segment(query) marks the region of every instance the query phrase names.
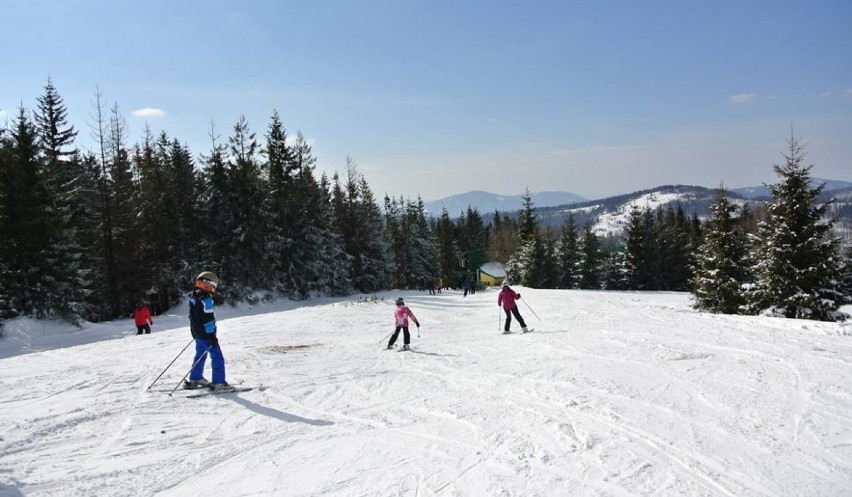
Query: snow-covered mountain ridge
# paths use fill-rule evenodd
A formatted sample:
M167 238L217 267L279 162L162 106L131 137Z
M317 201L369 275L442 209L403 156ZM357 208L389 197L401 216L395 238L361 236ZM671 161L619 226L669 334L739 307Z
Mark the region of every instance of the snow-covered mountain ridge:
M621 237L627 224L629 214L634 207L640 209L673 206L680 206L688 216L696 215L701 219L705 219L710 213L709 207L715 200L718 190L698 186L684 185L666 185L655 188L596 200L583 201L578 198L566 204L554 205L540 204L533 200L537 218L542 225L558 228L564 223L570 213L579 227L591 223L596 234L601 237ZM833 202L829 214L835 221L838 234L845 237L852 229L852 187L843 187L849 182L814 179L814 184L825 184L825 189L818 202ZM762 203L769 198L755 195L758 189L739 189L726 192L733 203ZM478 211L484 216L489 216L495 209ZM515 216L518 211L499 210ZM745 196L737 190L748 190ZM470 199L476 197L464 197Z
M431 216L438 217L445 208L451 218L457 218L470 207L478 210L480 214L486 215L496 212L511 212L519 210L523 207L523 198L526 194L510 195L501 195L483 191L471 191L428 202L424 202L426 210ZM535 206L552 206L565 205L585 201L586 199L571 192L551 191L529 193Z
M456 218L469 208L475 208L484 216L496 211L503 212L512 212L522 209L525 194L503 195L482 191L471 191L465 193L453 195L433 201L424 201L426 211L437 218L445 207L451 218ZM649 192L660 191L673 187L666 185L650 189L593 200L590 200L571 192L561 191L546 191L529 193L534 205L538 209L579 204L610 204L617 199L645 194ZM852 182L819 178L812 178L812 185L825 185L824 193L843 194L849 196L852 191ZM729 189L728 193L735 198L756 199L770 196L766 185ZM680 185L681 188L694 188L706 191L713 190L698 186Z

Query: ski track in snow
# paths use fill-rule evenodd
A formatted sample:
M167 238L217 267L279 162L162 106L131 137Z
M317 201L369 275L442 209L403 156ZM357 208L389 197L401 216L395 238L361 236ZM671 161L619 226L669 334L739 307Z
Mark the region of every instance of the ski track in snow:
M504 335L495 292L485 291L464 298L458 293L386 292L381 300L321 299L304 306L291 303L218 311L220 336L230 379L244 379L247 386L263 384L265 389L190 399L167 396L190 366L191 346L149 391L147 387L190 339L181 310L156 319L153 335L121 337L118 326L98 325L101 341L80 331L73 336L39 337L21 353L0 347L0 496L373 496L635 496L852 496L852 335L848 324L703 314L692 310L687 294L524 290L520 310L535 333ZM392 329L393 298L401 294L421 321L420 339L412 327L412 352L382 350Z

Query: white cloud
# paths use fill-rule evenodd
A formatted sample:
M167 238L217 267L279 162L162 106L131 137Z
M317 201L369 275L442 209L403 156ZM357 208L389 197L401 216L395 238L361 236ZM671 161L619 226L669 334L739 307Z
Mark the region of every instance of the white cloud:
M134 117L151 118L157 118L164 117L166 114L164 110L156 108L142 108L133 111L132 114Z
M846 93L846 95L852 96L852 88L848 88L850 89L847 89L845 93Z
M732 95L728 97L728 102L732 104L742 104L750 101L757 97L757 94L751 93L746 93L744 94L740 94Z
M822 93L820 95L821 98L829 98L831 97L833 93L829 90Z
M4 109L0 108L0 118L5 117L7 115L7 111Z

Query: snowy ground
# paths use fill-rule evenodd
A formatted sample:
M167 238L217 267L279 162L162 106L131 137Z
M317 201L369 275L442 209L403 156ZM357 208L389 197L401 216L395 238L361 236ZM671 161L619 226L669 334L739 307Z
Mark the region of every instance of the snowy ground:
M686 294L519 290L541 319L523 302L520 309L535 333L500 336L494 290L463 297L454 291L435 296L417 292L389 292L373 303L352 298L218 310L220 336L230 379L267 387L262 390L194 399L167 396L191 364L189 349L152 389L147 387L190 340L183 308L156 318L153 335L134 337L130 321L91 325L71 334L27 319L8 323L0 353L0 496L572 496L833 496L852 495L852 324L701 314L692 310ZM419 338L413 328L413 352L385 351L382 337L392 331L392 297L402 295L423 323Z

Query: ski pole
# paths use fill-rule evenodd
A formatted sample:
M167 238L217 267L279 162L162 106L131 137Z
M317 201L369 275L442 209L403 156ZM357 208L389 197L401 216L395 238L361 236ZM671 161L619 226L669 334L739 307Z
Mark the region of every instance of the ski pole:
M541 320L541 319L528 303L521 297L521 299L530 310L536 317L540 322Z
M159 375L146 390L150 390L153 386L184 352L195 339L191 339L190 341L171 362Z
M417 335L419 339L420 336L420 326L418 323L417 328Z
M380 341L379 343L381 343L385 341L386 339L390 337L393 332L392 332L387 335L381 340Z
M179 382L175 387L168 395L171 397L173 394L180 386L189 375L194 367L203 359L204 359L209 351L213 347L212 343L199 357L193 364L188 372L183 376Z

